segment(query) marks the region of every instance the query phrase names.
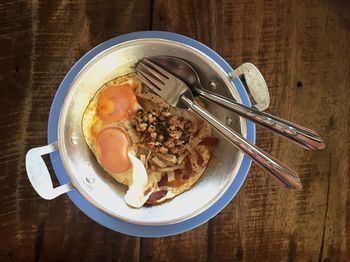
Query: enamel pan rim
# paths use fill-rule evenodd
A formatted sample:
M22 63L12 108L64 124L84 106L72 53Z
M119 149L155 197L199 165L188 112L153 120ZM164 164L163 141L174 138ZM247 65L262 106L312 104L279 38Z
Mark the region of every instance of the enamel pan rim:
M67 193L69 197L78 208L89 217L96 222L112 230L132 236L145 237L161 237L179 234L197 227L206 222L220 212L233 198L239 190L245 180L251 165L251 161L248 157L244 156L242 163L234 180L227 190L218 201L213 204L210 208L196 216L184 221L175 224L150 226L151 225L140 225L128 223L108 215L91 204L75 189ZM232 67L221 57L211 49L203 44L195 40L185 36L170 32L154 31L140 31L119 36L102 43L85 54L69 71L61 83L55 95L50 112L48 126L48 143L51 144L57 141L58 122L61 108L65 97L72 82L83 67L98 54L115 45L132 40L146 38L158 38L174 41L188 45L204 53L221 66L224 71L228 73L233 71ZM64 168L58 150L50 155L53 168L60 184L65 184L71 182ZM247 93L242 83L239 79L235 79L233 82L241 98L243 104L250 106L251 104ZM255 125L251 122L247 120L247 138L250 142L255 143L256 134Z

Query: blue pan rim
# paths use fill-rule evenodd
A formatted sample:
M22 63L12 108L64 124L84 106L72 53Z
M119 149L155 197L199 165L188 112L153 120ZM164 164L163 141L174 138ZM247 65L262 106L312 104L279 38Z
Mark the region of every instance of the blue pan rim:
M79 209L94 221L114 231L133 236L142 237L164 237L179 234L195 228L206 222L223 210L236 194L243 184L249 171L251 165L251 161L248 157L244 156L241 166L234 180L222 197L209 208L196 216L192 218L175 224L165 225L149 226L132 224L107 215L107 214L93 206L76 190L67 193L68 196ZM111 47L126 41L134 40L142 38L160 38L179 42L193 47L204 53L220 65L225 72L232 72L232 67L220 56L213 50L201 43L191 38L176 33L159 31L142 31L125 34L106 41L92 49L76 62L67 74L61 83L55 95L50 111L48 125L48 143L51 144L57 141L57 136L58 122L61 106L72 82L76 76L85 65L98 54ZM63 166L59 153L56 151L50 155L53 168L60 184L65 184L71 182ZM240 79L235 79L233 82L239 94L244 105L251 106L248 94ZM247 138L250 142L255 143L256 135L255 124L247 120Z

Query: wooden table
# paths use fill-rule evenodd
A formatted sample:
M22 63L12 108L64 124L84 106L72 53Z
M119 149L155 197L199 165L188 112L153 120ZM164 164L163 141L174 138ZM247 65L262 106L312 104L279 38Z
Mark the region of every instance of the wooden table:
M350 32L349 5L345 1L315 0L274 0L162 1L158 0L102 1L79 0L64 1L26 0L20 1L2 0L0 6L0 108L1 171L0 182L0 260L47 261L63 260L130 261L315 261L350 261L350 255L349 133L350 125L349 99L350 95ZM88 50L106 40L122 34L141 30L162 30L175 32L195 38L217 51L234 67L246 61L256 64L266 78L271 96L270 112L318 131L327 144L326 150L314 152L306 151L258 127L256 144L293 167L300 173L304 188L301 192L289 191L278 186L260 169L253 165L245 184L231 203L217 216L198 228L177 236L155 239L136 238L113 232L92 221L74 206L66 195L51 201L45 201L38 196L27 179L24 163L25 154L30 148L46 144L48 115L51 103L58 86L69 69Z

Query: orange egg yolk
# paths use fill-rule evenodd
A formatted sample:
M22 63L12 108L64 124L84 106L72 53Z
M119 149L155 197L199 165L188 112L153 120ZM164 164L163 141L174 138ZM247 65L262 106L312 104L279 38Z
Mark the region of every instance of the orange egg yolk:
M127 154L129 144L129 140L127 135L122 129L118 128L108 128L101 131L98 135L96 141L96 154L102 166L109 171L115 173L119 173L123 172L127 170L131 167L131 162Z
M112 85L105 88L102 92L98 102L97 114L101 120L107 123L115 122L116 121L125 120L129 119L134 106L138 102L135 95L134 90L128 83L123 85Z

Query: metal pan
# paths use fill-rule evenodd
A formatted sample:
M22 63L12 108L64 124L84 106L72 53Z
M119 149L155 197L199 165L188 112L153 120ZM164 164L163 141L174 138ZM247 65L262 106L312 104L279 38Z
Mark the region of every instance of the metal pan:
M82 131L81 122L83 113L90 100L103 84L116 77L132 72L136 63L145 56L166 55L175 56L192 62L201 76L204 87L209 89L215 86L215 92L228 97L233 97L236 101L241 102L241 98L232 83L229 75L211 58L194 47L174 41L154 38L144 38L124 42L113 46L99 53L85 65L75 77L65 98L60 113L58 125L58 138L57 143L38 148L31 149L28 153L26 159L26 165L28 176L35 190L45 199L52 199L75 188L90 203L110 216L132 224L145 225L168 225L187 220L203 212L213 205L225 192L233 182L242 162L243 154L230 145L218 136L220 142L213 153L213 157L203 177L196 183L192 189L178 196L174 199L158 206L135 209L128 206L123 199L127 188L119 184L106 174L99 165L85 142ZM66 172L72 183L53 188L49 173L41 156L49 153L58 150ZM211 103L207 103L206 108L214 115L244 136L248 133L246 120L237 116L226 110Z

